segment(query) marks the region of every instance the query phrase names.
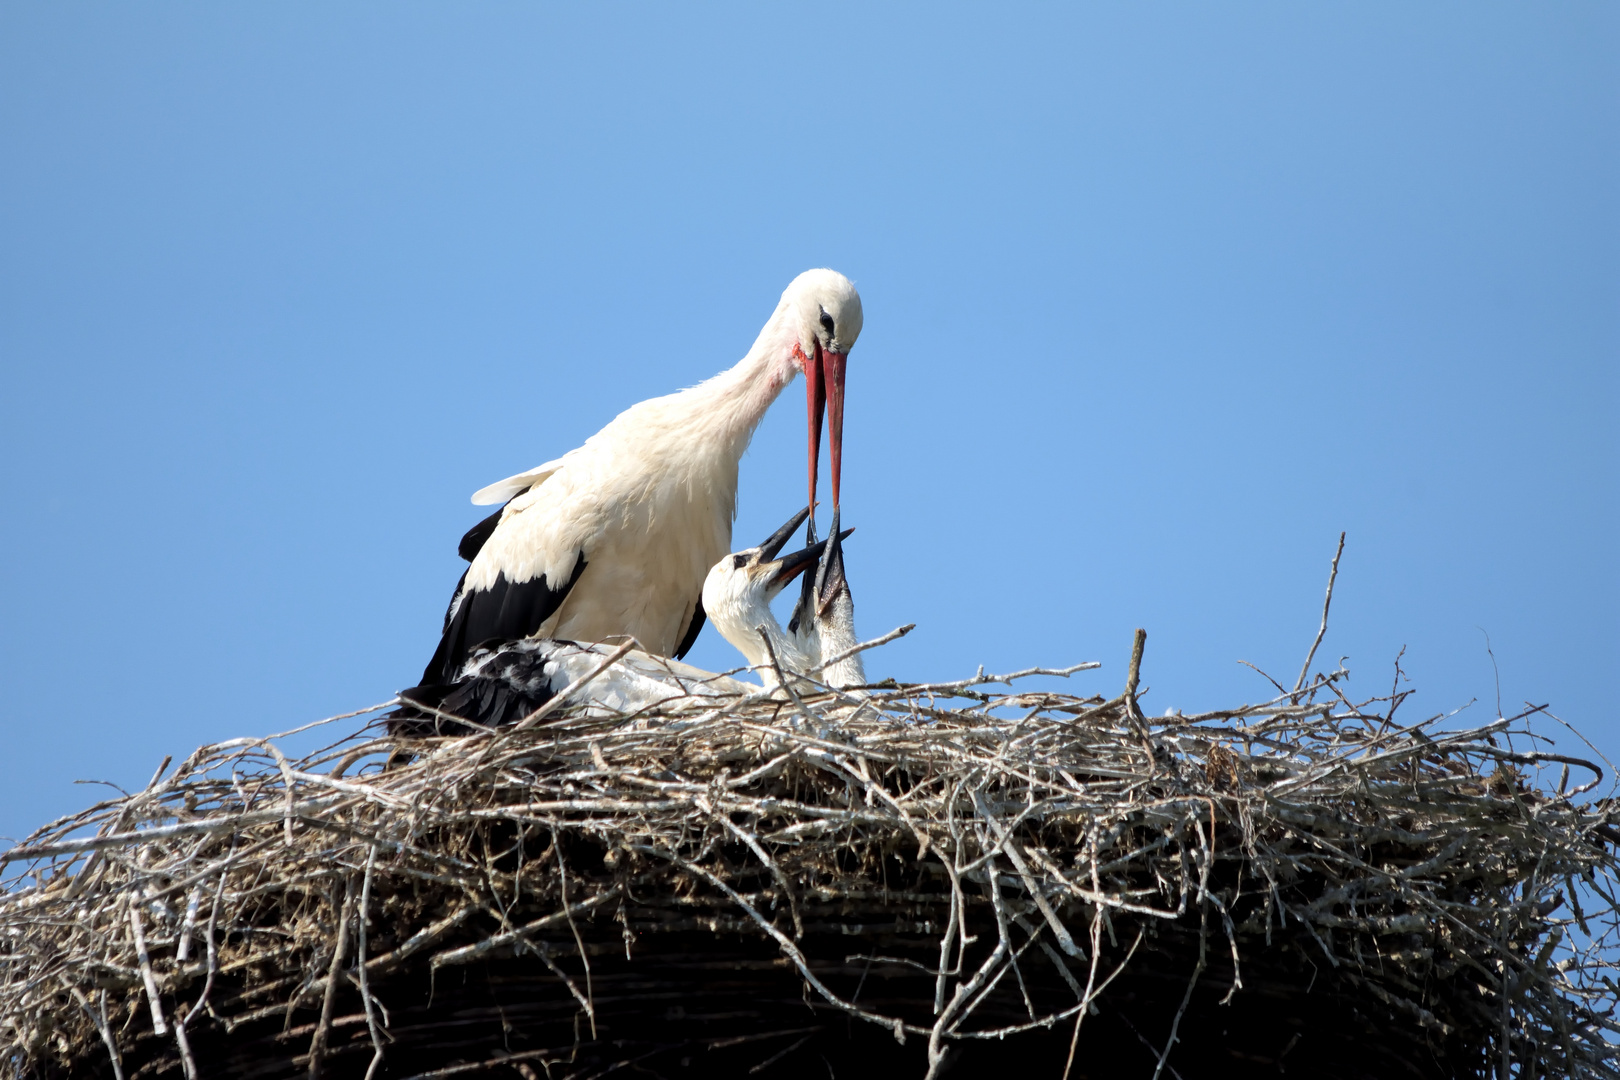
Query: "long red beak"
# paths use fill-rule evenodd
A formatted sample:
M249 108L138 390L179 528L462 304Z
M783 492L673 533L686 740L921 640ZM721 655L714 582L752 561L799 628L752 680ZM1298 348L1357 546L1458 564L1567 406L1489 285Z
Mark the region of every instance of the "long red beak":
M847 353L826 352L823 357L826 405L830 438L830 465L834 512L838 510L840 503L841 458L846 365Z
M818 341L814 347L812 356L804 358L804 371L806 382L808 452L808 484L809 498L807 504L812 514L816 504L818 472L823 416L827 398L823 374L823 354Z

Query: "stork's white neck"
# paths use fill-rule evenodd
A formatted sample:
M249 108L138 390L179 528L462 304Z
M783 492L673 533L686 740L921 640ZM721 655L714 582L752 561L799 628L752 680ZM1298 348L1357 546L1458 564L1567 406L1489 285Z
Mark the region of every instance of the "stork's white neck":
M765 686L779 686L776 667L789 675L804 673L818 662L804 651L799 643L784 632L765 599L756 591L729 593L722 596L705 591L705 601L714 601L714 609L707 613L717 629L759 672Z
M855 632L852 599L847 587L834 599L819 621L819 663L823 664L855 647L859 642ZM820 677L827 685L840 688L863 685L867 680L861 655L857 653L825 667Z
M784 301L772 315L747 354L733 367L686 391L695 406L706 413L710 422L706 427L734 457L739 458L768 409L799 371L793 359L798 337L788 306Z

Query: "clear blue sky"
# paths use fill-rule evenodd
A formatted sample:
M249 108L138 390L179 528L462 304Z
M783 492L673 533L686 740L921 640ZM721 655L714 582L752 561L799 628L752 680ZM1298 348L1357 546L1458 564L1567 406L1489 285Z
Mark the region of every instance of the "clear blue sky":
M873 673L918 678L1097 659L1074 691L1117 693L1134 626L1147 627L1150 711L1238 704L1270 689L1240 658L1292 681L1316 628L1329 558L1340 529L1350 532L1323 659L1349 656L1352 693L1384 693L1404 644L1417 717L1480 700L1469 716L1495 715L1494 643L1505 709L1533 698L1619 752L1620 584L1615 566L1620 466L1620 10L1611 3L836 5L7 4L0 11L0 834L16 836L97 796L74 778L143 784L161 758L209 740L268 732L378 701L413 681L433 647L475 488L565 452L631 402L697 382L740 358L794 273L828 264L858 281L868 317L851 361L844 499L861 630L921 625L872 659ZM755 543L802 498L802 404L795 387L766 421L743 465L738 545ZM692 659L730 667L732 653L710 630Z

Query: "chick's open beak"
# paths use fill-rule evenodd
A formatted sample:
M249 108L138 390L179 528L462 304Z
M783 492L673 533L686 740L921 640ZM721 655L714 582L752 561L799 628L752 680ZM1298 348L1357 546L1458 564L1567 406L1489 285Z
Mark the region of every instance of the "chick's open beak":
M811 512L808 506L799 511L759 545L760 561L767 561L774 558L800 524L804 522Z
M770 574L772 586L777 589L784 587L796 577L821 561L831 539L831 538L808 546L773 562L762 561L759 565L761 571ZM840 541L850 535L855 530L852 528L837 535ZM793 527L797 527L798 522L794 521Z

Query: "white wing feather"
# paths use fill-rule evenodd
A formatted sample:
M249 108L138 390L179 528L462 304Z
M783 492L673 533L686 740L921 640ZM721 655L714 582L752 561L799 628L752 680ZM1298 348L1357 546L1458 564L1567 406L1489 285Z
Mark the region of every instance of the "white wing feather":
M491 505L505 502L546 479L561 467L565 459L559 458L522 473L507 478L485 487L474 493L470 501L475 505Z

